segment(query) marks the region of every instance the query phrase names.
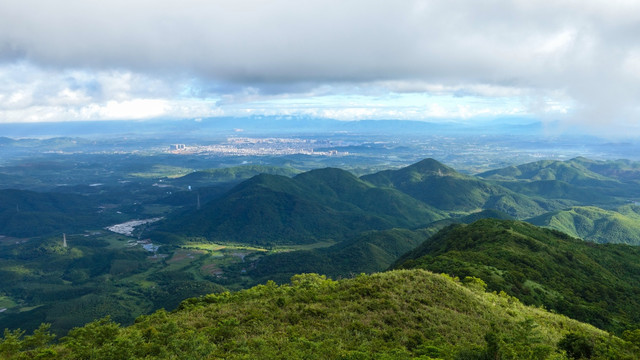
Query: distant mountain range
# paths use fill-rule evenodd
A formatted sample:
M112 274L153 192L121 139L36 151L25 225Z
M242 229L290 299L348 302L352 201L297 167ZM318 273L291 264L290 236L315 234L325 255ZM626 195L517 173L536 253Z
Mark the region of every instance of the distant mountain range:
M582 158L565 161L543 161L489 171L475 176L465 175L430 158L397 170L385 170L359 178L344 170L329 168L300 173L296 169L253 165L232 168L198 171L176 179L168 179L167 183L186 188L186 184L193 184L194 192L178 192L158 202L185 206L188 210L171 215L159 230L187 236L202 236L214 241L254 244L308 244L323 240L338 241L349 239L365 231L398 228L423 228L436 221L469 215L482 210L495 210L511 217L554 228L590 241L640 244L639 211L633 202L640 200L640 165L630 161L594 161ZM30 236L62 231L95 223L104 224L107 219L100 219L96 199L74 194L40 193L18 190L0 190L0 234L15 236ZM201 193L201 209L195 209L197 193Z
M396 227L417 228L445 218L465 216L481 210L495 210L517 219L531 219L532 223L552 227L588 240L640 244L640 233L633 219L634 210L629 210L626 215L599 207L619 207L640 193L639 171L634 162L599 162L579 158L566 161L544 161L482 173L477 176L464 175L430 158L397 170L385 170L358 178L343 170L329 168L310 171L291 177L296 172L286 169L279 170L283 176L262 174L239 184L217 199L202 205L201 209L190 211L167 220L161 230L191 236L203 236L215 241L227 241L254 244L307 244L322 240L343 240L368 230L381 230ZM260 168L240 168L232 174L221 170L194 173L183 177L191 181L214 181L213 177L229 179L248 176ZM590 219L600 224L590 229L572 225L581 219L574 217L570 219L563 213L585 206L591 208ZM264 168L268 172L277 174L278 170Z
M397 170L388 170L379 172L375 174L363 176L362 179L378 186L398 189L438 209L455 212L470 212L482 209L494 209L499 210L519 218L527 217L553 209L554 205L542 200L536 201L511 191L503 187L472 176L464 175L432 159L426 159L413 165Z

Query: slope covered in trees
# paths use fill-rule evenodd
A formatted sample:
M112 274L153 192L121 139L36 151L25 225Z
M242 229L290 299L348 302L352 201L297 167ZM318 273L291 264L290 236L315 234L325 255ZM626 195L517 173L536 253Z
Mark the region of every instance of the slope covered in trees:
M528 220L526 221L536 225L549 227L563 232L572 236L599 243L619 243L633 245L640 245L640 207L633 205L627 205L617 209L617 211L603 209L595 207L575 207L565 210L548 213Z
M377 186L398 189L436 208L449 211L467 212L482 209L492 209L499 210L517 218L525 218L540 214L554 208L555 204L548 203L544 200L536 200L516 193L503 187L475 177L462 174L432 159L426 159L417 163L398 170L386 170L373 174L360 177Z
M163 230L191 236L203 236L215 241L232 241L260 245L312 243L322 239L344 239L364 231L397 227L417 227L445 217L443 213L397 190L377 188L340 169L326 168L303 173L292 178L262 174L240 184L220 198L206 204L199 210L184 214L167 222Z
M627 199L640 196L640 163L625 160L609 161L597 161L579 157L565 161L556 161L546 160L498 169L478 174L480 178L496 181L501 185L523 194L539 196L549 199L570 199L576 202L576 205L586 205L607 204L617 199Z
M491 290L503 290L529 304L540 305L579 320L591 323L601 328L620 333L640 324L640 315L637 311L640 306L640 248L614 244L595 244L572 238L558 231L540 228L523 222L504 220L484 219L469 225L454 225L444 229L414 250L399 259L396 268L422 268L437 272L442 272L461 277L474 276L485 280Z
M274 280L278 282L286 282L292 276L298 273L315 272L335 278L349 277L355 274L376 272L385 270L401 256L419 245L445 226L455 223L470 223L483 218L510 218L508 215L494 210L486 210L455 219L448 218L431 223L427 227L414 230L396 228L388 230L369 231L326 248L277 253L261 258L247 274L262 283L268 280ZM233 264L236 268L243 264Z
M73 330L56 345L46 345L51 340L44 328L21 341L19 332L6 333L0 342L0 355L7 359L22 359L40 357L53 357L73 359L212 358L239 359L437 359L561 359L587 357L594 359L633 359L639 355L633 343L617 338L593 327L535 307L528 307L504 293L485 293L482 280L469 278L461 283L445 275L437 275L421 270L402 270L334 281L312 274L299 275L292 278L291 285L278 286L272 282L234 293L225 293L186 300L176 312L168 313L162 310L139 318L134 325L124 328L104 319Z
M42 193L24 190L5 189L0 191L0 235L20 237L40 236L58 232L58 233L76 231L90 227L98 227L106 225L112 218L99 214L99 210L93 199L81 195L54 193Z

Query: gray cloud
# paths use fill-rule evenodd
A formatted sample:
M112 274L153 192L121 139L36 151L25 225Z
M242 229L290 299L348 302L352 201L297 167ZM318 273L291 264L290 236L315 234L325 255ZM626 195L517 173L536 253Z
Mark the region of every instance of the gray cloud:
M248 90L269 96L293 92L300 93L317 92L323 85L359 87L389 85L390 90L453 91L460 94L516 94L540 98L529 103L535 104L561 92L576 102L574 118L592 125L613 121L618 125L634 124L640 113L635 103L640 91L640 3L632 1L396 1L194 1L44 1L24 0L0 2L0 61L25 61L49 68L70 69L77 68L101 70L120 69L166 78L194 78L200 86L192 95L236 93L243 98Z

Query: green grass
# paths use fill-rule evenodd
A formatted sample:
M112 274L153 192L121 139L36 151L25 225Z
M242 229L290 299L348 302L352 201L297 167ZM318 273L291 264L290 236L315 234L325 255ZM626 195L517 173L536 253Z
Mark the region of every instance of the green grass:
M7 296L2 295L1 297L0 295L0 308L11 308L17 306L16 302L11 298Z
M248 245L239 243L236 244L232 243L217 243L214 242L210 243L187 243L179 247L194 249L200 249L209 251L216 252L223 250L244 250L261 252L265 252L269 251L266 248L253 246Z
M309 244L293 245L273 246L270 250L269 248L269 253L276 253L296 251L302 251L320 249L327 248L337 244L337 242L330 240L326 240L324 241L319 241L315 243Z
M134 172L127 174L130 176L140 178L154 179L167 178L178 178L194 171L191 169L182 167L163 165L153 165L148 171L142 172Z
M166 215L170 213L173 209L172 207L167 205L153 204L146 204L148 205L144 205L144 209L143 211L145 215L152 216L157 216Z
M34 305L36 306L21 307L19 310L19 312L25 312L33 310L38 308L42 306L43 305Z

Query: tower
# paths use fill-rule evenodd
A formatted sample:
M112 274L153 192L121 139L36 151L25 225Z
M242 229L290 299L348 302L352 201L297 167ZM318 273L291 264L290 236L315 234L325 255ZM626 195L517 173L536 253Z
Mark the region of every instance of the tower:
M63 247L66 248L67 248L67 244L66 233L63 233Z

